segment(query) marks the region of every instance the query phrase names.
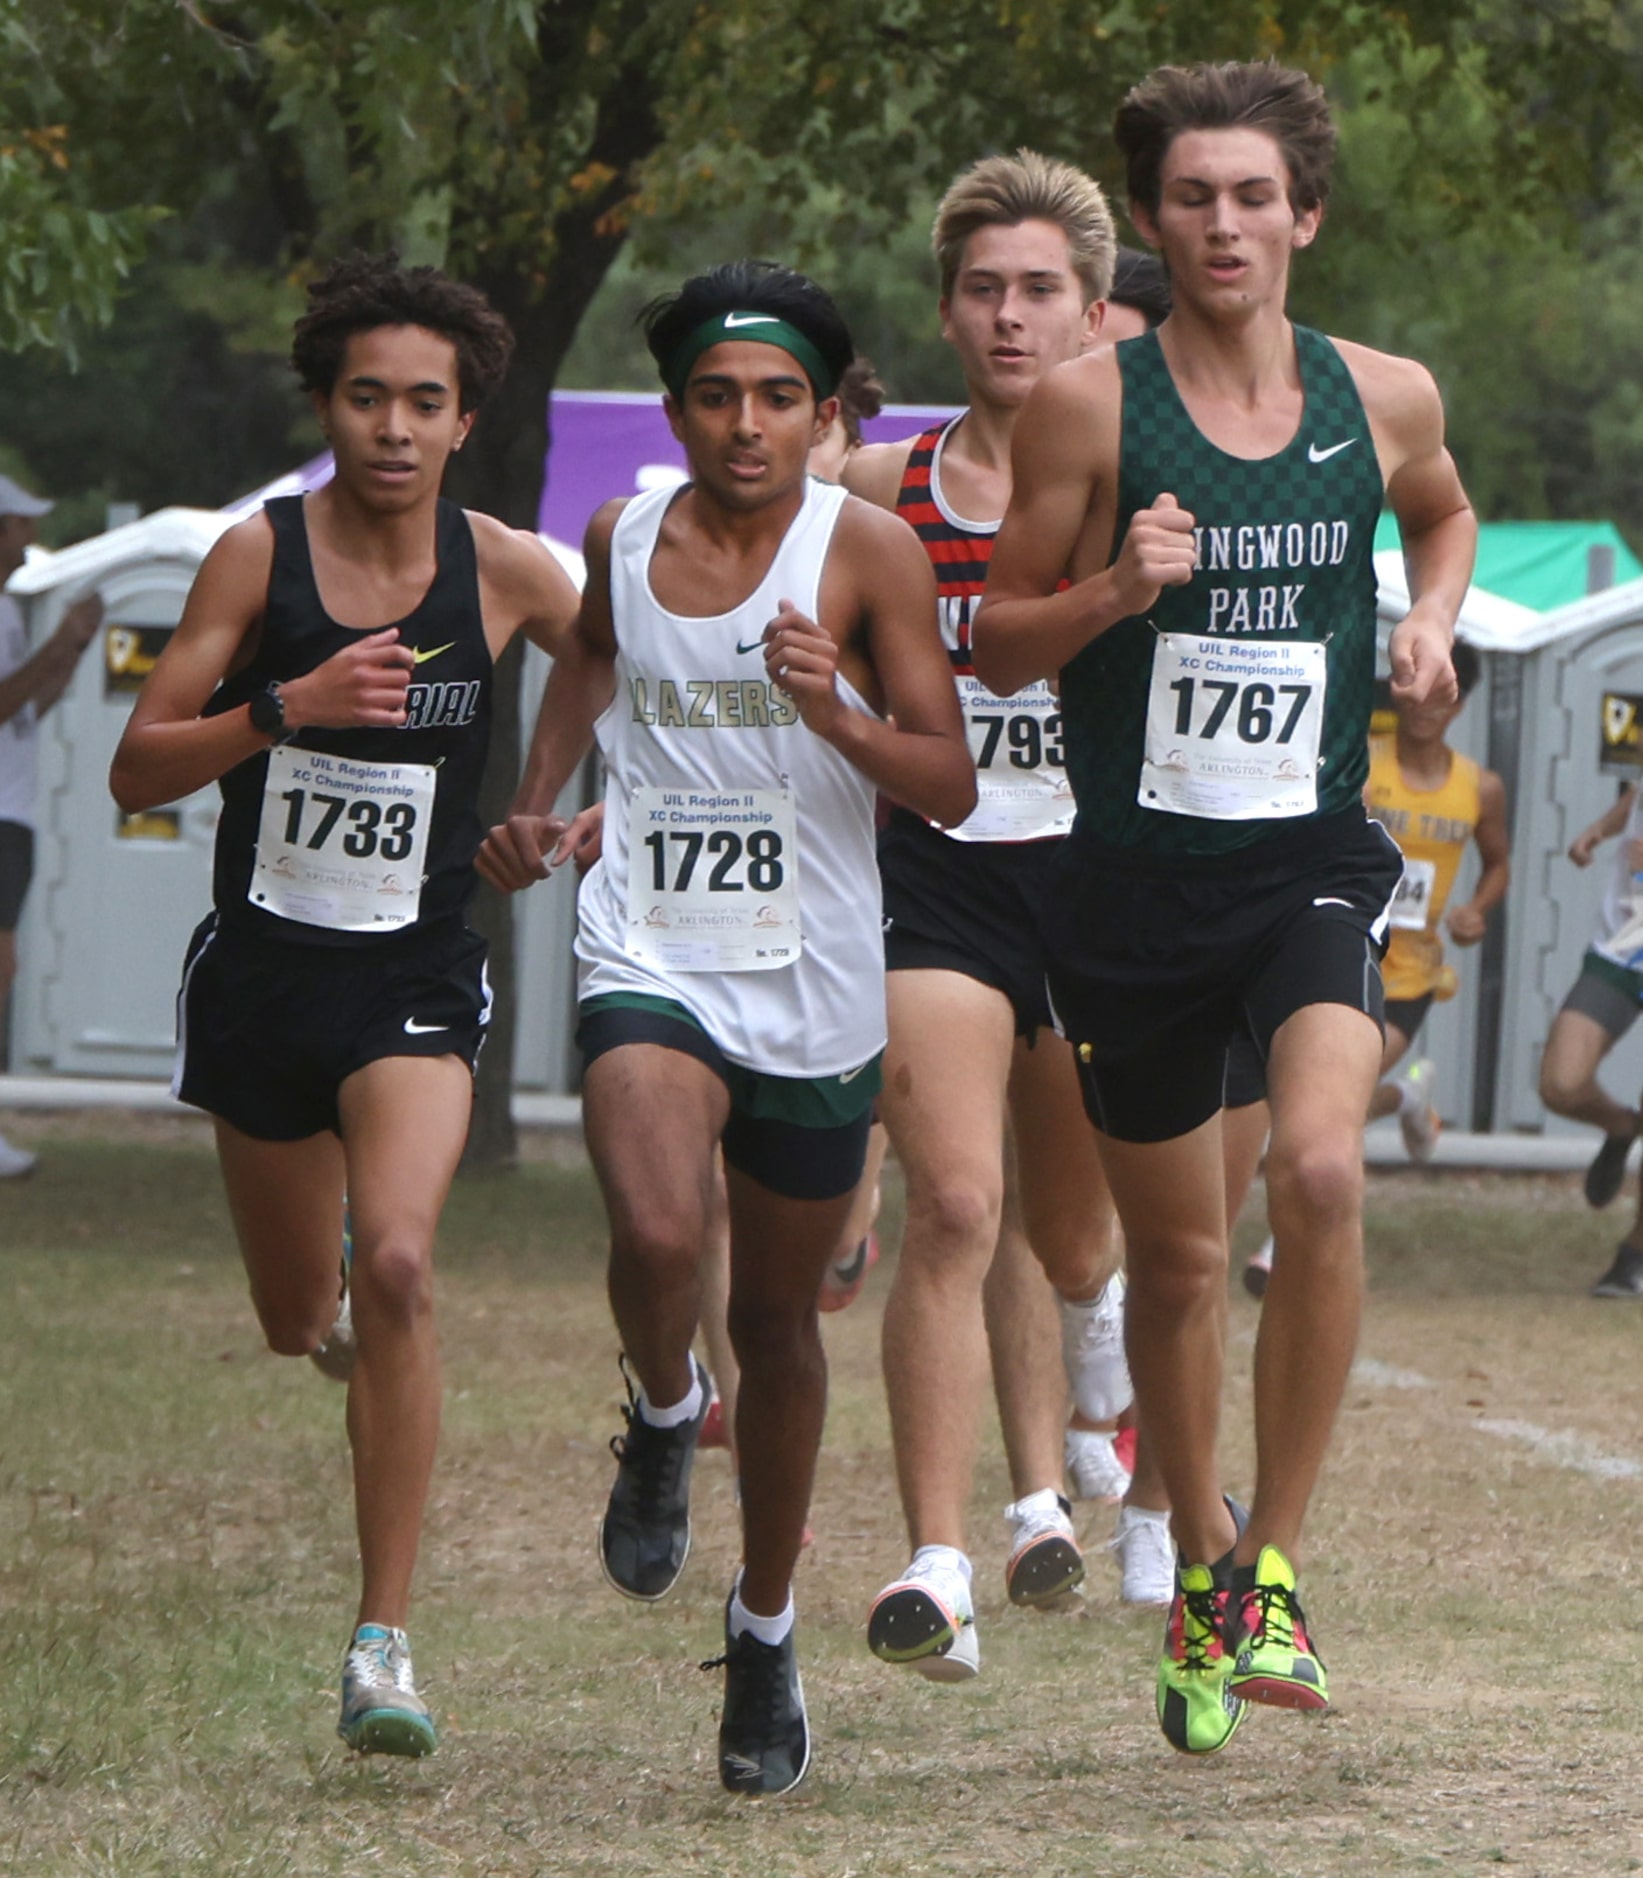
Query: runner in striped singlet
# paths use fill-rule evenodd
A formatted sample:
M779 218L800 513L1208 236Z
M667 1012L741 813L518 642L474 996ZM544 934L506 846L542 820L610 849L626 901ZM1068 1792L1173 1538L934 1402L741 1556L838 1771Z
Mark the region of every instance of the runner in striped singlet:
M945 830L898 810L881 837L891 1038L881 1110L907 1177L907 1227L884 1322L884 1369L911 1564L878 1595L868 1625L874 1652L939 1681L965 1680L980 1669L966 1521L990 1356L1012 1478L1007 1586L1013 1602L1043 1606L1065 1597L1084 1572L1062 1484L1065 1396L1056 1361L1057 1326L1044 1270L1060 1289L1078 1400L1107 1424L1130 1400L1110 1202L1088 1148L1071 1053L1051 1028L1039 931L1041 886L1071 819L1058 701L1048 683L1002 700L973 674L970 626L1009 491L1009 442L1018 411L1039 376L1096 341L1114 240L1100 189L1078 170L1027 151L987 159L957 178L938 211L933 242L942 278L942 326L963 367L970 407L957 419L896 444L864 448L847 471L850 486L914 526L936 571L940 626L977 761L980 805L962 826ZM1108 1497L1127 1486L1108 1436Z

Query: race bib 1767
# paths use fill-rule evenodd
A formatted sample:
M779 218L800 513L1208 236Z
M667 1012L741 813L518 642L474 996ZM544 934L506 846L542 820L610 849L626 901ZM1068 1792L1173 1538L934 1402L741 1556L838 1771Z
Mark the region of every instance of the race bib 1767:
M1310 815L1315 809L1326 678L1326 656L1323 644L1159 634L1154 648L1143 760L1137 799L1144 808L1217 820L1265 820Z

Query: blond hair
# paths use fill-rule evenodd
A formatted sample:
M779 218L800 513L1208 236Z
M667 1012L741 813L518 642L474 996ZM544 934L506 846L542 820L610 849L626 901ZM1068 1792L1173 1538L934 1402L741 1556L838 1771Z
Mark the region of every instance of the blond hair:
M955 179L938 207L932 231L932 249L938 264L942 297L950 297L969 237L984 226L1016 226L1030 220L1045 220L1059 227L1066 238L1072 270L1082 285L1086 304L1105 297L1111 284L1116 244L1113 220L1100 184L1075 167L1023 147L1012 156L1001 154L982 159Z

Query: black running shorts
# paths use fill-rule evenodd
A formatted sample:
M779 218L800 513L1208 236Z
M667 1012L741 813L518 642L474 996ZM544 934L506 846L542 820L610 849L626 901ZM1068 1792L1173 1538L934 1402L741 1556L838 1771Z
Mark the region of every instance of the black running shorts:
M1200 1126L1224 1103L1230 1042L1244 1030L1264 1063L1277 1028L1297 1010L1318 1003L1345 1004L1383 1024L1379 959L1385 944L1387 908L1402 872L1403 858L1382 828L1357 809L1280 833L1259 847L1224 856L1149 856L1072 837L1064 843L1044 910L1051 996L1060 1025L1075 1048L1087 1112L1097 1128L1116 1139L1141 1143L1174 1139Z
M351 949L292 943L220 928L213 914L196 931L189 945L178 1003L178 1044L173 1093L256 1139L286 1142L340 1129L337 1094L346 1078L367 1064L387 1057L456 1055L474 1068L490 1016L490 991L485 968L486 942L455 920Z
M16 930L33 871L34 833L29 826L9 821L0 821L0 931L11 932Z
M1560 1008L1588 1017L1600 1025L1613 1041L1617 1041L1628 1032L1638 1017L1643 996L1643 975L1589 948L1583 958L1581 972Z
M885 921L886 970L938 969L961 973L1004 994L1013 1008L1016 1034L1031 1042L1039 1028L1052 1025L1045 988L1045 961L1039 933L1041 898L1061 840L982 844L955 840L904 809L895 809L877 841Z
M1398 1000L1386 999L1384 1014L1386 1026L1397 1029L1410 1045L1414 1042L1434 1002L1434 993L1426 992L1417 997Z
M1229 1109L1247 1107L1266 1100L1266 1068L1264 1056L1247 1030L1241 1025L1229 1040L1223 1094L1223 1106Z

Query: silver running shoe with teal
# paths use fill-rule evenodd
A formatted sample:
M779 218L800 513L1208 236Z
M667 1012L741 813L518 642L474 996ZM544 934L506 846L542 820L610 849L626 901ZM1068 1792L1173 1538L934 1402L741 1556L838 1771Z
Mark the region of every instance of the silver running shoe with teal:
M358 1752L418 1757L434 1752L438 1737L427 1707L415 1690L411 1657L406 1635L402 1629L366 1624L358 1627L347 1651L343 1669L341 1714L337 1732L348 1746Z

